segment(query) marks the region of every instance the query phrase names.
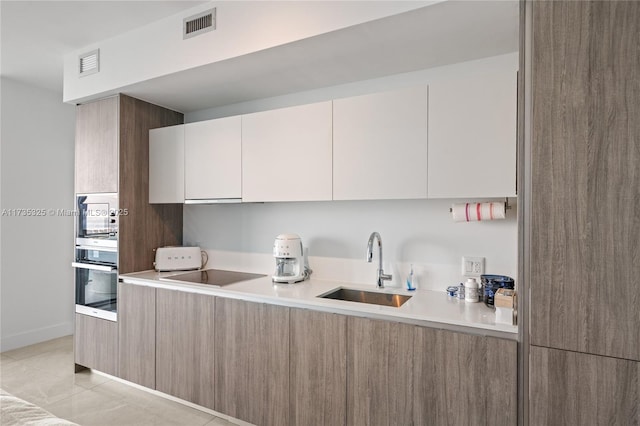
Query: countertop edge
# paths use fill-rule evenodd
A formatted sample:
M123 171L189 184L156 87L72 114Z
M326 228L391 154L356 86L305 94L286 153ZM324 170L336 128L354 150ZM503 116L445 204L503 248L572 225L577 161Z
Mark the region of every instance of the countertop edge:
M518 327L514 325L499 324L495 325L476 323L471 325L462 321L456 322L443 320L423 315L394 314L389 312L375 312L364 307L358 306L359 309L351 309L347 306L337 306L336 303L346 303L341 301L332 301L324 299L320 301L271 296L233 289L194 284L172 280L168 281L155 278L140 277L134 275L153 271L146 271L129 274L118 275L120 280L128 284L148 286L162 289L182 291L259 303L267 303L279 306L306 309L343 315L397 322L432 328L511 340L518 340ZM349 285L348 283L335 283L336 286ZM345 302L350 304L355 302Z

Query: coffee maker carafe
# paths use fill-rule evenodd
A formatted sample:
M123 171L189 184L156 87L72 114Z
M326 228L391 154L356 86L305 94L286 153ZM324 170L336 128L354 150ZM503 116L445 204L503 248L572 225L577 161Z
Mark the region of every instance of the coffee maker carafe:
M282 283L293 283L302 281L306 279L307 275L305 266L303 248L301 238L296 234L281 234L276 237L273 249L273 253L276 263L276 269L272 278L273 282Z

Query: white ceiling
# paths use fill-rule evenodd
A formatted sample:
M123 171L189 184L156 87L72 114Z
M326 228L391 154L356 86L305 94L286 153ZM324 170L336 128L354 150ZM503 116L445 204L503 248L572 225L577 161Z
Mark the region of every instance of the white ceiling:
M183 112L190 112L242 102L415 71L518 51L518 1L447 1L264 50L120 88L120 92Z
M113 88L112 93L120 92L183 112L188 112L240 102L374 78L516 51L518 47L518 1L447 1L427 7L247 55L124 87ZM1 24L1 75L29 84L62 92L63 72L63 58L65 54L195 6L203 1L14 1L0 0ZM102 93L94 96L101 97L108 94Z
M206 1L23 1L0 0L0 6L0 72L2 76L28 84L62 93L63 77L63 56L70 52L177 13Z

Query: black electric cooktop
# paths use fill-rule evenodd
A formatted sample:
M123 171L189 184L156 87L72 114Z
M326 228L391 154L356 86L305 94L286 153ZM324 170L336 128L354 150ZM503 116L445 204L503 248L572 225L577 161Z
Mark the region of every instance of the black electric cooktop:
M259 278L267 275L212 269L194 271L182 274L169 276L160 278L162 280L166 280L181 281L193 283L202 284L220 287L239 282Z

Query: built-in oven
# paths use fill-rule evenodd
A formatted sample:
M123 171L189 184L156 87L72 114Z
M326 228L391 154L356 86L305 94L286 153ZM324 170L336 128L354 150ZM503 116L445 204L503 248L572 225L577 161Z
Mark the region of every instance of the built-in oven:
M117 320L118 247L117 243L118 221L118 205L117 194L82 194L77 196L76 234L75 245L75 261L71 264L75 269L75 300L76 312L113 321Z

